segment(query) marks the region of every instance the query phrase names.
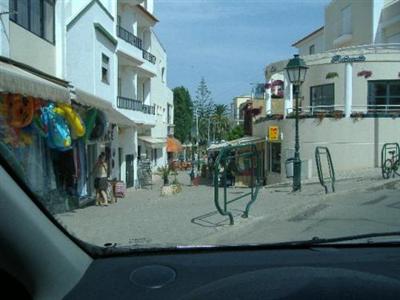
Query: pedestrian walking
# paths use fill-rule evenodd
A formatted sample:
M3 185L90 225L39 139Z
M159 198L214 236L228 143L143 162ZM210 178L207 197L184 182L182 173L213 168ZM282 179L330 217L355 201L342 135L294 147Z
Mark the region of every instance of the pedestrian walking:
M99 156L94 168L93 172L96 174L95 177L94 186L96 190L96 205L107 206L108 206L108 199L107 195L108 183L108 172L106 160L106 156L104 152L102 152Z

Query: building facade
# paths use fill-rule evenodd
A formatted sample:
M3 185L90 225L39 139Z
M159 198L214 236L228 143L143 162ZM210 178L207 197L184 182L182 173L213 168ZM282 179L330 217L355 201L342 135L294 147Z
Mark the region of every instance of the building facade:
M0 0L1 23L0 46L0 55L33 67L47 74L60 78L69 82L78 102L114 111L111 115L120 117L110 119L113 139L102 143L96 142L88 146L94 158L102 151L106 150L111 154L110 158L111 176L126 182L129 188L138 184L138 161L143 153L148 153L147 158L152 160L154 167L163 165L167 162L166 141L168 134L173 134L173 99L171 90L167 86L167 54L152 29L159 22L154 15L154 5L153 0L14 0Z
M305 81L301 86L299 95L300 107L300 153L302 161L302 176L306 178L317 176L314 151L317 146L327 146L331 152L336 170L344 173L356 170L380 167L381 148L385 143L398 142L400 128L397 124L400 106L400 1L384 1L372 0L364 1L334 0L325 8L325 25L293 44L309 68ZM253 135L268 138L266 155L267 181L272 182L286 180L286 160L294 156L294 108L293 87L287 77L284 69L289 60L285 60L269 64L266 68L267 91L266 98L267 116L254 124ZM272 140L269 136L270 129L280 132ZM281 93L277 96L276 86L280 86Z

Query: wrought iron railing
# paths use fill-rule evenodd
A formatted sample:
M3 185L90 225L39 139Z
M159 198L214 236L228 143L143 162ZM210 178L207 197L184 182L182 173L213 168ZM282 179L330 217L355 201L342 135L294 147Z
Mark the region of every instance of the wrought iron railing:
M117 25L117 36L129 43L142 50L142 40L136 36L132 33L125 29L119 25Z
M149 52L145 50L143 50L143 58L148 61L152 63L153 64L157 63L156 62L156 56L153 55Z
M117 107L119 108L132 110L136 111L140 111L146 114L156 115L155 114L155 107L153 106L143 104L143 102L138 100L119 96L117 98Z
M155 115L155 107L153 106L143 104L143 106L142 111L147 114Z

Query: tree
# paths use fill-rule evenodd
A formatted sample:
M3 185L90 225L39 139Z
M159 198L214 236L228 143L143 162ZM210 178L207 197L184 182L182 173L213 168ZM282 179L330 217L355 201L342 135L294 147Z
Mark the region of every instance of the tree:
M213 98L212 100L211 93L207 86L206 82L204 78L202 78L196 92L195 100L193 102L193 112L197 113L199 125L198 132L199 130L199 143L203 143L207 141L208 137L208 130L210 119L212 115L214 107ZM196 118L196 116L193 117Z
M229 127L228 109L227 105L223 104L218 104L214 106L214 111L212 117L211 116L213 127L213 135L215 138L215 140L219 141L225 139L228 132L230 128Z
M181 86L182 87L177 87L173 89L174 107L174 123L175 125L174 134L176 138L183 142L189 141L192 126L193 118L192 120L193 112L193 104L189 92L185 87Z
M233 140L238 139L244 136L244 130L243 125L237 125L228 132L227 136L227 140L229 141Z

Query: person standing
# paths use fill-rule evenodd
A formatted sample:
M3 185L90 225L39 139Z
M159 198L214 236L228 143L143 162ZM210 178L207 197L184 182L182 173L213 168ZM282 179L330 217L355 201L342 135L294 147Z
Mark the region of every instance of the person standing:
M96 205L107 206L108 206L108 199L107 195L108 181L107 182L108 172L106 160L106 156L104 152L102 152L99 156L94 168L95 173L95 177L94 186L96 190Z

